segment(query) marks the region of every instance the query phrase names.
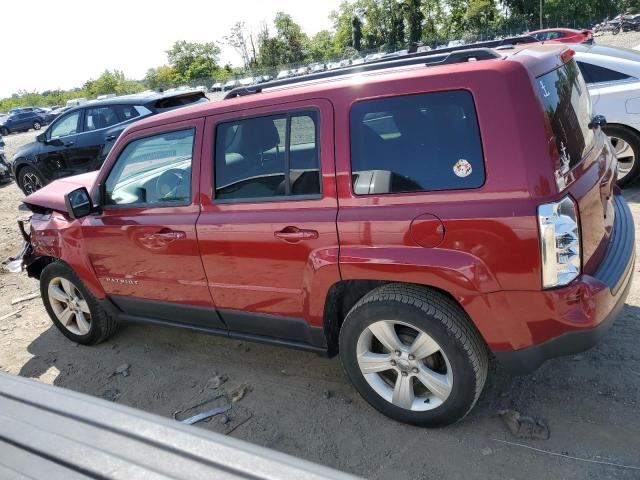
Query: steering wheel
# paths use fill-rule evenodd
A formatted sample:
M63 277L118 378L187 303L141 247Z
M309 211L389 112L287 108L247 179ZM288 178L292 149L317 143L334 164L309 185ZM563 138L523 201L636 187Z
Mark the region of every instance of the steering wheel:
M166 200L174 199L180 186L182 186L186 176L186 171L182 169L174 168L165 171L157 178L156 182L155 191L156 195L159 200L165 199Z

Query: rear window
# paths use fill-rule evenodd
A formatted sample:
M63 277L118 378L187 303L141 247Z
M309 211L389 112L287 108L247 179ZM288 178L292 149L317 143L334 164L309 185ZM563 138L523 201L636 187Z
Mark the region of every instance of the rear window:
M159 111L164 111L196 103L206 102L207 98L203 92L199 91L195 92L162 98L155 102L154 107Z
M571 61L555 70L537 78L537 84L540 96L542 100L545 112L549 120L555 138L557 150L562 164L562 173L566 173L571 168L579 162L591 147L595 139L594 133L588 126L591 119L591 104L586 85L575 61Z
M485 177L483 156L479 130L473 98L468 91L452 91L392 97L358 102L352 109L350 118L352 183L354 193L361 195L477 188L483 185Z

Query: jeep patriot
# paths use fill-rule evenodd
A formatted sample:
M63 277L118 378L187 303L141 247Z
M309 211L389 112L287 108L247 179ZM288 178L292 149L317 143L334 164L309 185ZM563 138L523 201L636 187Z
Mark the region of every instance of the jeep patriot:
M465 417L477 400L485 384L490 356L512 372L532 371L548 358L582 351L594 345L611 325L628 295L635 257L633 220L616 184L616 160L601 128L606 119L592 116L588 91L570 49L559 45L536 45L497 50L438 51L234 90L223 101L176 110L136 122L122 133L99 171L55 181L24 200L33 213L22 251L8 266L39 278L44 305L54 324L72 341L93 345L111 337L121 322L140 321L176 325L199 331L338 355L356 389L375 409L399 421L426 426L443 426Z

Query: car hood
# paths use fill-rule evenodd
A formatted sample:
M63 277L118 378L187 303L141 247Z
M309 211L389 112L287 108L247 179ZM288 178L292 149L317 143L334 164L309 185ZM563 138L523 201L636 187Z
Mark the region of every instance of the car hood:
M40 142L34 141L21 146L14 152L13 159L29 156L31 154L37 153L41 144Z
M35 212L41 212L45 210L53 210L64 213L67 213L64 196L68 193L80 187L86 187L90 192L100 171L94 171L57 180L49 184L25 198L23 202L29 209Z

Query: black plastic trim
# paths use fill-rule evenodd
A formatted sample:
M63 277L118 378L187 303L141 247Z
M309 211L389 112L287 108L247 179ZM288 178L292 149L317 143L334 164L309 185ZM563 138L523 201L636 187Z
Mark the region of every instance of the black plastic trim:
M303 318L286 317L234 310L217 310L213 308L179 304L131 297L113 296L99 301L103 308L111 315L123 322L149 323L180 327L209 334L315 352L322 355L327 355L327 344L323 327L311 327Z
M626 275L633 264L635 243L635 228L632 214L626 202L621 195L614 195L615 216L613 229L605 257L594 274L593 276L607 285L614 296L618 292Z
M310 327L304 319L293 317L284 317L258 313L235 310L219 310L220 315L231 332L241 332L248 335L264 336L273 338L279 341L290 341L299 342L317 347L326 349L326 341L323 328L317 327Z

